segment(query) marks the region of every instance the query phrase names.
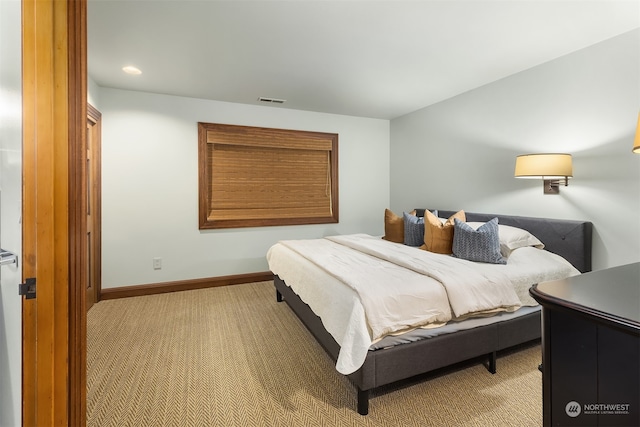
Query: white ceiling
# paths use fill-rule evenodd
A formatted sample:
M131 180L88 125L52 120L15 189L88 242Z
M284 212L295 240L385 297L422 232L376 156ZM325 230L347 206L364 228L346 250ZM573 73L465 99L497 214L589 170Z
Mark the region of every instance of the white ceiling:
M258 97L286 99L279 107L385 119L392 119L631 30L640 27L640 1L523 0L339 1L290 0L234 1L141 0L136 1L88 0L88 65L90 77L100 86L248 104L273 105L257 101ZM126 75L120 68L132 64L143 71L139 76Z

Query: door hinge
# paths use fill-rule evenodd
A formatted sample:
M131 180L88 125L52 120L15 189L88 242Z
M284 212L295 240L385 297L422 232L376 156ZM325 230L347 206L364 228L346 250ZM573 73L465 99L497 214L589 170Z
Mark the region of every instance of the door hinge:
M28 299L32 299L36 298L36 278L27 278L25 283L19 284L19 295L24 295Z

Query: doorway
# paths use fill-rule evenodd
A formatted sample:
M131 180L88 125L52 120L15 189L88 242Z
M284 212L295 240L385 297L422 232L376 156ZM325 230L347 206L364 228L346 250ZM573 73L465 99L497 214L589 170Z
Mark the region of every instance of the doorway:
M87 113L86 142L87 149L86 160L86 170L87 228L87 251L86 258L87 262L86 297L86 312L100 299L101 283L101 153L101 113L91 105L87 104Z

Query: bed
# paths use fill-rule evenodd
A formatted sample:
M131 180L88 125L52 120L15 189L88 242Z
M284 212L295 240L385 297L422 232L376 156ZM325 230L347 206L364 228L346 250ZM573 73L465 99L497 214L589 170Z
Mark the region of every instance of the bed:
M297 259L291 250L282 250L281 243L273 246L278 248L278 257L303 265L295 274L282 267L284 261L278 261L271 248L268 257L270 267L274 274L277 301L287 303L336 363L336 369L350 379L357 389L357 412L362 415L368 414L370 392L376 388L470 359L486 356L490 373L496 373L496 353L501 350L541 338L540 307L529 303L500 310L496 315L475 317L464 320L444 321L434 314L432 323L397 333L391 333L370 341L349 330L346 337L332 324L339 321L333 318L345 317L345 322L362 323L367 314L349 307L340 309L354 292L341 284L339 279L331 278L332 287L319 286L323 273L308 260ZM576 274L591 271L591 245L592 223L584 221L561 220L466 212L466 222L486 223L497 217L500 224L528 231L542 242L546 251L561 257L573 266ZM318 309L317 302L307 295L321 289L321 297L335 310L330 316ZM439 210L438 215L445 218L455 215L453 211ZM425 209L416 209L417 217L424 216ZM324 314L319 317L309 305ZM372 336L372 327L367 324L366 328ZM296 292L289 283L295 283ZM356 240L367 237L355 236ZM406 273L399 271L401 278ZM348 270L349 264L342 266ZM356 270L357 275L364 270Z

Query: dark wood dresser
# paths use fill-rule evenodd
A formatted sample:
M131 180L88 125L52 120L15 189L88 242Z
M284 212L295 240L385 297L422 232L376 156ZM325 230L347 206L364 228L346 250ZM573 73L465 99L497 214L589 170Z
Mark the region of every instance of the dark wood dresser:
M540 283L530 288L530 295L542 305L543 426L640 426L640 262L607 269L591 272L567 279Z

